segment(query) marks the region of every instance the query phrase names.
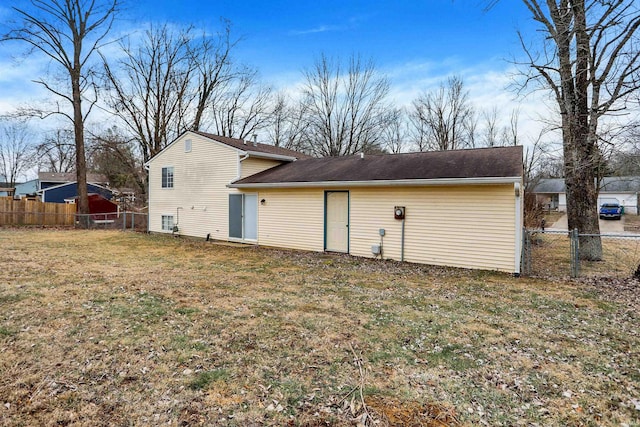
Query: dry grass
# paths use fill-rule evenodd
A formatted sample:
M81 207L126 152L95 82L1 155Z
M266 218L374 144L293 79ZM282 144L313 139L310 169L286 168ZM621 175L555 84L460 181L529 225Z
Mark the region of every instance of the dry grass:
M609 277L628 278L632 276L640 264L640 235L627 235L625 236L610 236L602 237L603 259L599 261L580 261L580 277ZM569 277L571 273L570 246L570 239L567 233L546 233L533 233L531 240L531 273L536 276L545 277Z
M563 216L565 215L565 212L553 211L544 211L544 216L546 227L551 227L556 222Z
M625 231L634 232L640 232L640 215L629 214L625 214L624 217L625 224L624 227Z
M353 425L432 426L457 425L638 425L640 409L638 305L610 288L602 293L592 284L512 278L503 274L444 269L358 259L350 257L253 248L238 248L164 237L105 231L70 231L2 230L1 237L0 312L0 424L5 425Z

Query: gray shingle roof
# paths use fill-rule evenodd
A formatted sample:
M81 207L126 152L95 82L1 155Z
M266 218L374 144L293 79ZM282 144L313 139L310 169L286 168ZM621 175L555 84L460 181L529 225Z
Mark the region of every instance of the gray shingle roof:
M270 154L293 157L297 159L310 158L308 155L295 151L284 148L262 143L255 143L251 141L220 136L208 133L197 131L191 131L194 133L244 151L252 151Z
M627 177L604 177L601 183L600 193L631 193L640 192L640 176L629 176ZM563 178L552 178L548 179L543 179L537 184L533 190L534 193L548 194L553 193L562 193L566 192L565 186L565 182Z
M516 177L523 176L522 146L506 147L413 153L386 155L358 155L339 157L311 158L281 165L240 180L233 184L251 184L309 182L399 180L426 179Z
M533 192L536 193L565 193L565 183L563 178L550 178L548 179L541 179L538 184L534 187Z
M65 173L51 172L38 172L38 177L39 181L59 183L75 182L77 178L76 172ZM87 176L87 182L92 183L107 183L108 181L105 175L88 173Z

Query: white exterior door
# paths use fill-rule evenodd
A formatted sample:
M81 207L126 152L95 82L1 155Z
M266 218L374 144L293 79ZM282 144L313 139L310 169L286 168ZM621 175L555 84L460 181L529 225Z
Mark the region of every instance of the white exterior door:
M257 240L257 229L258 221L257 214L258 208L257 195L253 194L244 194L244 239L249 240Z
M349 253L349 193L345 191L327 192L326 197L325 242L325 250L329 251Z

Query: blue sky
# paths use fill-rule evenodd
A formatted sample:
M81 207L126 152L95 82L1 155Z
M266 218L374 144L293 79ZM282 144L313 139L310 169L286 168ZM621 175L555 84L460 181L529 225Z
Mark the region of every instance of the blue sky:
M182 1L160 0L138 0L130 3L117 25L122 33L134 31L146 22L173 22L219 29L221 16L232 21L234 35L244 37L236 51L237 58L259 70L263 80L279 89L295 86L301 79L301 70L311 66L320 53L345 58L354 53L374 60L378 70L390 77L392 101L400 105L407 105L422 91L431 89L454 73L463 77L471 99L480 108L498 107L500 113L507 121L512 108L520 108L521 128L527 133L537 133L535 120L543 113L540 102L524 101L507 88L514 70L509 60L522 54L515 31L520 30L533 36L534 26L523 3L518 0L502 0L488 12L483 10L489 0L359 1L300 1L280 0L268 1L198 0ZM46 63L38 58L28 58L17 65L9 60L13 50L0 45L0 115L23 100L41 97L40 89L31 80L43 74ZM6 6L0 5L0 23L10 15Z
M287 1L281 0L269 2L251 1L200 1L178 2L166 0L142 0L128 12L154 20L172 20L179 16L181 21L205 25L216 25L220 16L231 19L238 34L245 36L241 49L245 59L255 62L267 75L285 70L297 70L311 62L320 51L343 56L355 52L374 58L379 65L429 61L439 62L447 58L457 58L465 65L506 58L519 51L515 29L530 27L531 23L524 5L520 1L504 0L487 12L483 11L486 1L478 0L368 1Z

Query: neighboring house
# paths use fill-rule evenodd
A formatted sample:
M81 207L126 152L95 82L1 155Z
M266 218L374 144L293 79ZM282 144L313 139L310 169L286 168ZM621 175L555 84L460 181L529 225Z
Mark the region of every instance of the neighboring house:
M638 214L638 194L640 191L640 176L630 176L628 177L606 177L602 179L597 202L599 207L605 203L617 203L624 207L625 213ZM542 179L534 188L532 192L536 195L536 200L546 208L561 211L566 211L566 192L564 179L560 178L553 178L549 179Z
M42 190L64 184L72 183L76 181L76 173L74 172L69 173L47 172L38 172L38 179L34 179L21 184L16 184L16 188L15 195L21 197L35 197ZM96 184L104 187L107 186L108 182L107 178L103 175L99 174L87 174L87 183Z
M75 200L78 195L78 189L77 182L73 180L73 182L61 184L56 186L51 186L38 191L42 202L59 203L75 203ZM113 196L112 191L107 188L97 184L87 184L87 193L100 194L109 201Z
M368 155L314 159L280 148L197 132L185 132L149 162L149 231L171 233L175 226L182 235L315 251L327 251L429 264L504 271L519 274L523 222L522 183L523 176L522 147L509 147L388 155Z
M38 172L38 186L37 190L41 190L67 183L75 182L77 178L76 172L63 173L53 172ZM88 173L86 177L87 183L96 184L103 186L108 186L108 180L104 175Z
M27 181L23 183L16 184L15 195L21 197L35 197L37 192L39 188L39 179L32 179L34 180Z

